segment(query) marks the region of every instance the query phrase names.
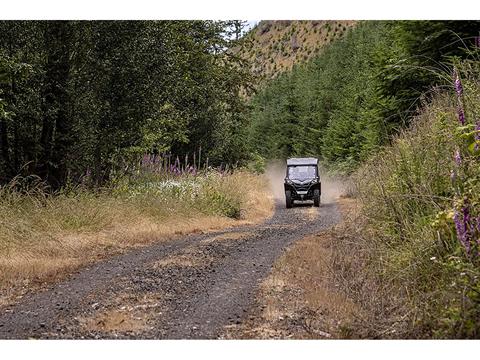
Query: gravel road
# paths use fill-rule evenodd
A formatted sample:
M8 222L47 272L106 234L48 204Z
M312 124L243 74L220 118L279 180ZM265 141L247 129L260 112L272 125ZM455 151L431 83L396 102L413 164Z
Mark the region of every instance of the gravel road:
M241 323L253 302L257 286L268 274L273 263L292 242L305 236L326 229L339 221L340 216L335 203L323 204L318 208L310 206L300 206L287 210L282 203L278 203L273 217L261 225L241 226L222 231L205 234L195 234L143 247L95 264L74 274L67 280L41 292L25 296L20 303L0 310L0 338L22 339L26 338L77 339L89 338L158 339L209 339L221 337L226 326Z

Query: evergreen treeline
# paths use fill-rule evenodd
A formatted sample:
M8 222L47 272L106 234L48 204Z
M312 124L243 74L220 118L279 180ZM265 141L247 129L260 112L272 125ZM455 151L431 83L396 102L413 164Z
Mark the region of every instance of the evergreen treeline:
M75 183L88 171L98 185L106 182L123 158L131 162L141 154L171 152L182 156L202 149L202 156L209 156L212 163L221 161L231 163L243 159L247 151L244 139L246 130L244 104L238 90L248 88L250 79L239 61L227 51L235 42L233 32L240 32L243 23L235 21L0 21L0 183L8 182L17 175L38 175L55 190L70 181Z
M480 21L365 21L348 31L343 38L326 47L323 52L307 64L296 66L292 72L285 73L265 86L252 100L250 142L252 150L267 158L283 158L294 155L310 155L319 156L329 162L343 165L343 169L350 170L386 142L399 128L404 127L415 113L421 100L427 98L431 87L448 85L444 76L449 70L446 64L452 56L466 56L465 48L474 45L480 29Z

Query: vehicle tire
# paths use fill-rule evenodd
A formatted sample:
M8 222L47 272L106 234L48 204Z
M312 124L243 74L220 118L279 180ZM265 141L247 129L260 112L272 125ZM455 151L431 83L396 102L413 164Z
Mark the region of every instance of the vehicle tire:
M291 192L290 190L286 190L285 192L286 204L286 208L291 208L293 204L291 196Z
M316 189L314 191L313 201L314 199L314 205L315 207L319 207L320 205L320 190Z

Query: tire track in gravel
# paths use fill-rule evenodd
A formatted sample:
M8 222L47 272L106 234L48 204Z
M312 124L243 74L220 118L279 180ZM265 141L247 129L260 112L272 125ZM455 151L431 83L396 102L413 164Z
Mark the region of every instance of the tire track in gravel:
M274 262L288 246L296 240L325 229L337 223L340 217L336 204L322 204L320 208L301 206L286 210L282 203L277 203L275 213L272 218L260 225L241 226L214 233L191 235L137 249L101 262L80 271L67 280L53 286L47 290L26 296L20 303L0 310L0 338L138 338L161 339L218 338L226 325L240 323L254 300L254 295L258 285L268 274Z

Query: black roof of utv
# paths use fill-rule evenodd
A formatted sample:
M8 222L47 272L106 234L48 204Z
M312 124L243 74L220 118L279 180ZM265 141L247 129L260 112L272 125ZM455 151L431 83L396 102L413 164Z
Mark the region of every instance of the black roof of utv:
M291 159L287 159L287 166L298 165L313 165L318 166L318 159L316 158L289 158Z

